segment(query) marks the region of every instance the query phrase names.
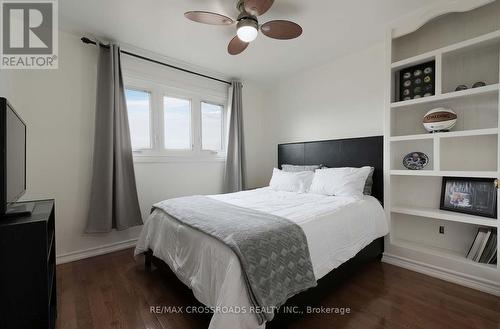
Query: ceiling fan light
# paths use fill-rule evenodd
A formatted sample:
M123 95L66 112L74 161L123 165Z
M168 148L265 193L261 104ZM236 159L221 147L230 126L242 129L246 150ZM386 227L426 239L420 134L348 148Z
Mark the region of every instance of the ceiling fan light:
M251 19L243 19L238 22L237 29L237 35L240 40L248 43L253 41L257 38L258 34L257 22Z

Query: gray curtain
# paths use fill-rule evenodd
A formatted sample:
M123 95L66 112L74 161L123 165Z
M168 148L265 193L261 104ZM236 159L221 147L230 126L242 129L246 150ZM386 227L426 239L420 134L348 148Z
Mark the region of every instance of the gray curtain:
M245 175L244 160L243 114L242 97L242 84L239 82L232 82L231 86L229 89L229 124L227 150L227 157L225 170L224 187L225 192L228 193L240 191L245 188L245 183L244 179Z
M113 229L123 230L136 225L142 225L142 221L137 194L126 103L120 59L120 48L115 45L106 46L99 44L98 74L97 81L97 95L95 121L95 133L93 163L93 172L88 220L86 229L86 233L98 233L109 232Z

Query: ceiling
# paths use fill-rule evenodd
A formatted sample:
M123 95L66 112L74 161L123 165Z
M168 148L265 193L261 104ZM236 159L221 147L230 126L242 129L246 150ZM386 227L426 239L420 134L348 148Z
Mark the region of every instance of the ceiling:
M180 61L221 73L226 76L257 81L273 81L276 77L299 71L309 67L318 65L376 43L384 38L386 27L390 22L436 3L436 0L351 0L347 1L325 0L276 0L270 11L260 18L260 23L275 19L288 19L299 23L305 31L300 38L289 41L274 40L261 35L255 40L243 54L236 56L228 55L226 49L228 43L235 34L235 27L210 26L194 23L184 18L183 13L189 10L202 10L218 12L234 18L238 15L235 6L237 0L65 0L59 2L60 24L63 30L84 35L95 35L125 43Z

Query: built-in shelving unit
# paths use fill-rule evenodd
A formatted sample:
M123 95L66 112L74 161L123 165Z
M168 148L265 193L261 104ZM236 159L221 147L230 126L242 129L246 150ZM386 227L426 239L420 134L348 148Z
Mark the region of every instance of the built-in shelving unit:
M479 227L490 228L499 231L499 220L447 211L439 209L442 177L500 178L499 124L500 110L500 30L484 34L388 64L390 74L389 89L387 93L385 136L385 165L386 181L385 206L391 229L384 257L385 261L433 275L496 294L500 294L500 268L498 264L484 264L467 259L467 254ZM435 60L434 95L411 100L399 101L399 72L403 69ZM423 116L430 110L439 107L452 108L458 115L457 125L449 132L427 133L422 124ZM402 161L405 155L417 151L428 155L429 163L423 170L409 170L404 167ZM394 42L398 42L390 36L388 52L394 57ZM484 87L470 88L476 81L485 81ZM470 89L455 92L456 86L466 84ZM500 237L496 246L500 247Z

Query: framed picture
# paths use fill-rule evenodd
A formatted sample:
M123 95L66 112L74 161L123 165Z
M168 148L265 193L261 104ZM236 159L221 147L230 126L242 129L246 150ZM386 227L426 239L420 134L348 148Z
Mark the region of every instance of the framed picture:
M404 101L432 96L435 94L435 61L432 61L403 69L399 73L399 101Z
M443 177L441 194L440 209L445 210L492 218L497 218L497 193L496 180L488 178L473 178L451 177Z

